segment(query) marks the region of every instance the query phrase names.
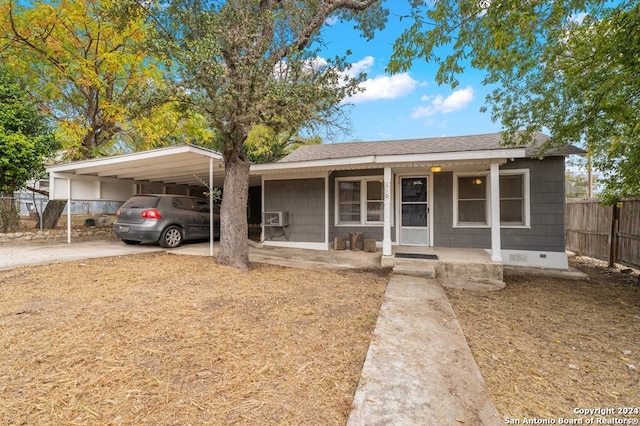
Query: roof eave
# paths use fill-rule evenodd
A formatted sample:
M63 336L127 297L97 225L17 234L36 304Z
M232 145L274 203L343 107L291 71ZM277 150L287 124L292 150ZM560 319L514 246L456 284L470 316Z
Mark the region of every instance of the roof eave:
M81 164L81 168L97 167L108 166L132 160L140 160L156 158L183 153L192 153L197 154L222 161L223 159L222 155L208 149L192 145L180 145L170 147L154 149L149 151L137 152L109 157L104 157L47 166L44 168L49 172L55 172L76 171Z
M261 172L284 171L306 168L313 169L321 168L353 166L370 164L371 165L378 165L406 163L427 162L433 163L451 161L488 160L492 160L518 158L526 158L526 150L523 148L505 148L496 150L471 151L418 154L386 155L353 157L292 162L283 162L263 164L256 164L251 166L251 172L258 174Z

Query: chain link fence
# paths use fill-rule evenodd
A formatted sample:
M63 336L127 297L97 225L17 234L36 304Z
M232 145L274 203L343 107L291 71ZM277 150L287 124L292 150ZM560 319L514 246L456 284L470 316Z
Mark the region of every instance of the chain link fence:
M0 233L8 233L25 232L43 229L43 214L49 201L47 197L35 194L15 197L0 197ZM72 227L81 227L110 226L115 220L115 215L122 202L116 201L95 201L73 200L70 207L66 205L58 222L58 228L66 226L68 212L71 211Z

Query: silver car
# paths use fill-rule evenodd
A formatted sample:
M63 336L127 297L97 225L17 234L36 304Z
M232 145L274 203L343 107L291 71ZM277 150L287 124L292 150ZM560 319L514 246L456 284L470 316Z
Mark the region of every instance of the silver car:
M139 244L143 242L157 242L161 247L172 248L180 246L183 241L189 240L208 239L210 235L210 214L209 200L202 198L180 195L143 194L134 196L124 203L116 213L117 218L112 227L114 233L126 244ZM213 220L214 224L214 237L219 239L220 231L220 217L215 204L214 206Z

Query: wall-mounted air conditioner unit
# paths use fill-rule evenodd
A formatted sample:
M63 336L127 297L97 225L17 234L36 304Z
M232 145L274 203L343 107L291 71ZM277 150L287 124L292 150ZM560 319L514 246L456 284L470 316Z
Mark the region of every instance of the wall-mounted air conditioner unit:
M289 225L289 211L269 211L263 213L263 225L265 226L280 227L284 227Z

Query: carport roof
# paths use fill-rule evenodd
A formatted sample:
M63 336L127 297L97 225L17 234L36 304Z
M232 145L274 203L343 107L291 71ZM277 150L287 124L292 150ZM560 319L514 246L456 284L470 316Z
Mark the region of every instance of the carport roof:
M202 181L209 182L210 161L213 160L214 186L222 187L224 176L224 165L222 155L214 151L204 148L191 145L180 145L164 148L160 148L147 151L66 163L47 167L48 172L59 175L83 177L100 180L116 179L125 181L159 183L173 185L186 185L203 186Z

